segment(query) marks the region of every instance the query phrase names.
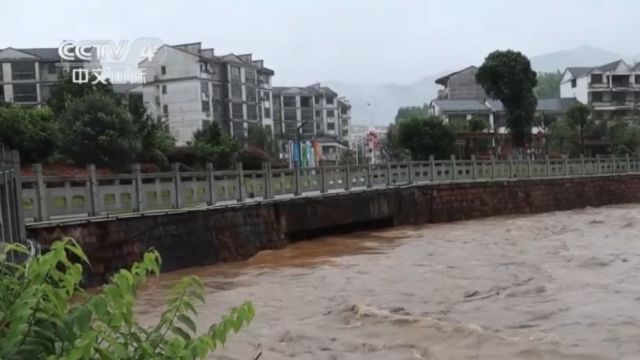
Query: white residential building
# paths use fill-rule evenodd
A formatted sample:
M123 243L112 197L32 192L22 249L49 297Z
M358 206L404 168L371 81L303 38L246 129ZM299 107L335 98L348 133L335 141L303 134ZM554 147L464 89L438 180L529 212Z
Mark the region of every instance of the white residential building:
M170 131L180 145L192 140L194 133L214 121L218 122L225 131L237 139L245 139L251 127L263 126L271 132L273 126L272 109L271 78L275 72L265 67L262 60L253 60L251 54L238 55L232 54L216 56L213 49L203 49L199 43L177 45L165 45L159 48L151 61L143 61L139 66L145 70L146 82L143 87L143 97L151 113L168 120Z
M640 63L631 65L621 60L595 67L569 67L564 71L560 86L560 94L563 98L574 97L579 101L592 107L594 120L625 120L638 119L638 111L640 111Z
M0 49L0 102L6 102L32 106L43 104L50 96L52 87L57 80L60 72L79 68L92 69L100 66L94 55L94 60L88 61L78 59L73 61L66 61L61 58L58 52L58 48L42 48L16 49L10 48Z

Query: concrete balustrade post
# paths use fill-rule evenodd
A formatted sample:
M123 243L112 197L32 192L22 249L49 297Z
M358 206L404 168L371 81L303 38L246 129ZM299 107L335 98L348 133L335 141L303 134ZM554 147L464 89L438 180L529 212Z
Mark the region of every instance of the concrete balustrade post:
M372 168L371 164L368 164L366 168L366 186L367 188L371 188L372 186Z
M477 177L477 164L475 154L473 154L471 155L472 169L472 178L474 181Z
M551 169L550 160L548 155L545 155L545 173L546 177L550 177L551 175Z
M272 171L271 164L268 160L263 163L263 168L264 184L265 188L264 193L264 199L273 199L272 176Z
M514 178L515 176L515 169L514 164L513 157L510 155L508 159L509 163L509 178Z
M345 180L344 189L348 191L351 190L351 172L350 165L346 164L344 168L344 176Z
M612 156L612 173L617 173L617 166L616 157L614 153Z
M294 166L294 196L300 196L301 194L301 183L300 185L301 172L300 168L297 164L295 165Z
M133 199L134 203L133 207L134 212L140 212L144 211L143 194L143 189L141 165L138 163L133 163L132 167L134 179L134 194Z
M581 154L580 157L581 175L585 175L586 174L585 161L584 155Z
M242 203L245 199L244 180L244 175L242 162L238 162L236 163L237 181L237 201Z
M631 171L631 164L629 154L625 154L626 166L626 173L630 173Z
M431 182L435 182L436 177L435 160L433 155L429 155L429 168L430 180Z
M216 201L215 190L215 183L214 168L212 163L207 163L206 165L207 175L208 195L209 195L207 203L210 206L215 205Z
M321 193L326 193L327 191L327 184L326 173L326 169L324 165L321 165L321 182L320 180L321 186L321 190L320 188Z
M457 169L456 166L456 161L455 154L451 154L450 158L451 166L451 180L454 181L456 180Z
M600 156L598 153L596 156L596 164L597 168L596 172L598 175L601 174L601 165Z
M533 176L532 171L533 173L533 166L531 156L527 157L527 176L528 178L532 178Z
M98 183L96 173L96 168L94 164L88 164L87 168L89 175L88 182L88 186L90 202L90 216L98 216L100 213L99 204L98 187Z
M391 162L387 160L385 172L386 170L386 177L385 175L386 181L386 185L389 186L392 184L391 173Z
M567 155L563 155L563 170L564 176L568 176L569 174L568 157Z
M38 212L36 215L37 217L36 221L44 221L48 220L48 206L46 194L46 185L44 179L42 165L40 164L33 164L33 170L36 176L36 197Z
M172 164L174 176L174 196L175 208L179 209L183 207L182 186L180 171L180 165L177 163Z
M407 164L407 182L408 184L412 184L414 175L413 172L413 165L411 160L409 160Z
M492 153L490 157L491 165L491 179L495 179L496 177L496 164L495 157Z

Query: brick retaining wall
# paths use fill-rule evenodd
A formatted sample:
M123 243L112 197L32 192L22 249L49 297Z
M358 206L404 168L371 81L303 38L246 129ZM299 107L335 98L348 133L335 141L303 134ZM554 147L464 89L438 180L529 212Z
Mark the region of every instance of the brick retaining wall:
M168 271L195 266L245 259L264 249L275 249L287 246L294 234L311 234L329 228L357 223L384 221L399 225L434 223L501 215L536 213L621 203L640 202L640 175L607 175L609 176L426 184L401 187L373 189L365 191L247 204L223 208L200 209L176 213L136 216L93 222L32 227L28 229L29 237L44 245L65 235L73 237L82 244L92 263L86 279L89 285L99 284L118 268L130 266L147 249L152 247L160 251L163 258L163 270Z

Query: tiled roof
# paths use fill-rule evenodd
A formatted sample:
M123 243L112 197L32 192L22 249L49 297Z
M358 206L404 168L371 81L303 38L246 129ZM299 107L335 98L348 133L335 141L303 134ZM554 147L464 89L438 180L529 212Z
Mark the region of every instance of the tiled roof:
M615 70L620 64L624 62L623 60L619 60L599 66L594 69L596 71L607 72Z
M595 68L593 67L568 67L567 70L571 73L574 78L579 78L587 74L592 70Z
M553 98L549 99L538 99L536 111L541 112L547 112L562 113L566 112L569 108L578 103L577 99L573 98Z
M465 68L448 74L441 77L435 80L435 83L438 84L445 86L449 78L457 74L473 68L478 68L475 66L469 66Z
M489 112L492 110L479 100L458 100L438 99L431 102L443 111L448 112L462 112L466 111L483 112Z
M336 96L339 95L334 91L328 87L319 86L319 84L309 85L311 86L299 87L293 86L283 87L281 86L272 88L273 94L276 95L286 93L301 95L311 95L320 94Z

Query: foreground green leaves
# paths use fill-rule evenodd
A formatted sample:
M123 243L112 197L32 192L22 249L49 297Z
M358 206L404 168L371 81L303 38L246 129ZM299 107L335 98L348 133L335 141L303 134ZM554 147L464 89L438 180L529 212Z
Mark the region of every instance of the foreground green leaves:
M195 320L198 306L204 304L204 288L199 278L192 276L183 278L171 289L166 308L155 326L145 327L136 322L133 311L138 288L151 276L159 274L161 259L156 251L147 251L141 262L134 264L131 270L120 270L97 294L87 294L79 286L82 279L82 263L88 264L88 259L79 246L70 238L54 243L45 255L31 256L29 249L19 244L2 244L0 250L0 359L203 359L218 347L224 344L231 333L236 333L253 319L255 311L251 303L247 302L235 308L218 323L213 325L203 334L199 334Z

